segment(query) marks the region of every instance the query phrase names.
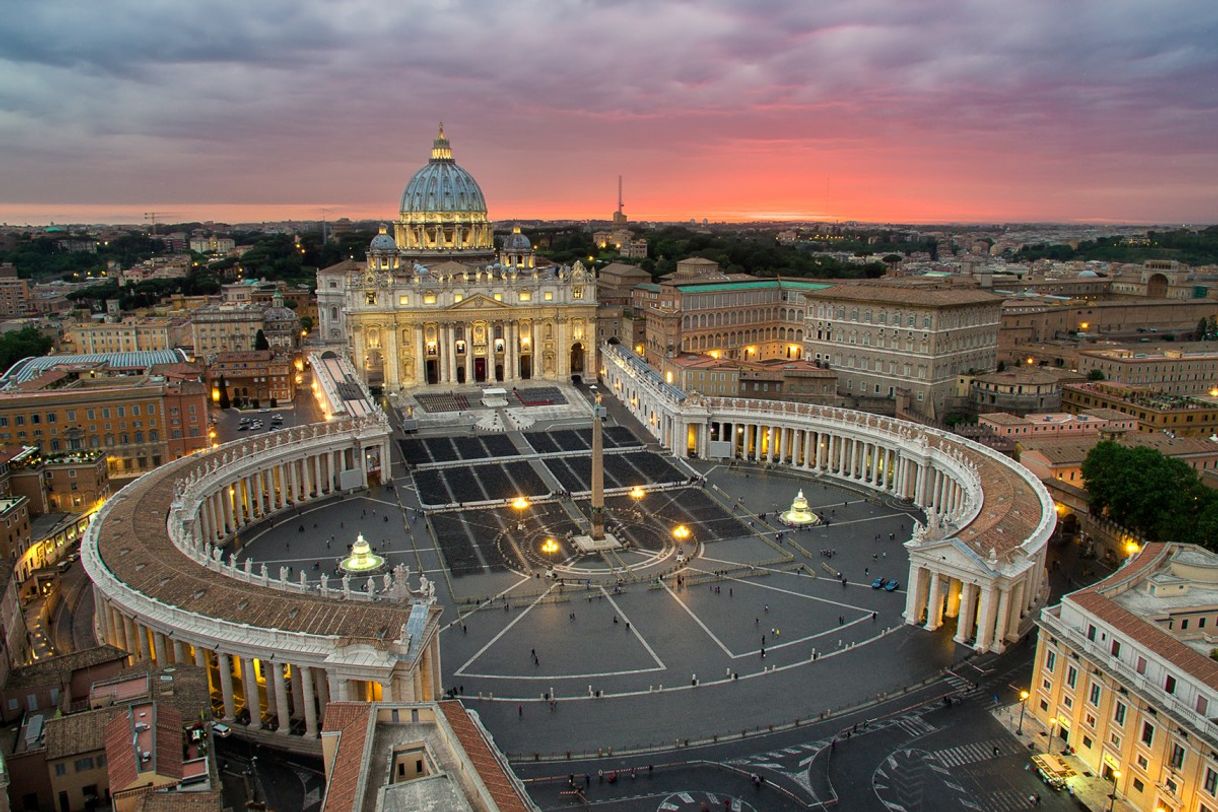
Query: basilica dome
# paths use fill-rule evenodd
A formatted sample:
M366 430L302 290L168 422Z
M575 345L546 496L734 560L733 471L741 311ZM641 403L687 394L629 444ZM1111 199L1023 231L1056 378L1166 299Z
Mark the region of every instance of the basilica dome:
M487 207L482 191L472 175L455 163L449 142L441 125L433 146L430 161L415 173L408 183L402 196L400 210L403 214L462 213L486 213Z

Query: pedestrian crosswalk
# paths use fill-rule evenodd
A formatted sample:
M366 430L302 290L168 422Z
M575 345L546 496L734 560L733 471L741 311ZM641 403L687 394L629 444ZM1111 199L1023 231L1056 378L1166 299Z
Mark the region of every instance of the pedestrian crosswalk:
M1017 790L1009 789L1002 789L987 794L984 798L976 799L962 797L958 800L964 808L974 810L978 812L1011 812L1028 808L1028 800L1026 796Z
M958 698L970 698L980 694L984 691L980 686L975 684L968 680L953 673L949 672L946 681L953 690Z
M1009 737L1003 737L957 746L932 752L945 766L952 767L971 764L994 758L1021 752L1018 742Z

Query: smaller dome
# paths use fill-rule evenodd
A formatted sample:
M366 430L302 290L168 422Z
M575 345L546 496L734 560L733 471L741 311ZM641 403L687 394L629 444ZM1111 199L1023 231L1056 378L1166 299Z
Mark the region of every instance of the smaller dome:
M382 224L379 228L379 233L370 241L369 250L373 252L394 252L397 248L394 238L387 233L387 227Z
M1097 278L1098 276L1097 272L1088 269L1079 272L1078 275L1079 278Z
M513 227L512 233L505 238L503 245L504 250L509 251L532 251L531 242L522 232L519 226Z

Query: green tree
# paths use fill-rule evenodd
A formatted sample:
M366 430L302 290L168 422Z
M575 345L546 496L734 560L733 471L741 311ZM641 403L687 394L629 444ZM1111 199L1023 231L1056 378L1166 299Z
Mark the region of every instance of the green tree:
M260 351L265 350L269 350L270 348L269 342L263 330L259 329L256 333L254 345L254 349Z
M49 351L53 343L52 339L44 335L34 327L27 327L20 330L4 333L0 338L0 371L6 371L16 362L27 357L44 355Z
M1092 513L1105 516L1151 541L1176 541L1218 546L1218 537L1211 530L1218 521L1218 494L1204 486L1194 470L1182 461L1167 457L1157 450L1145 447L1129 447L1110 441L1103 441L1095 446L1084 461L1082 468Z
M1105 373L1100 369L1096 368L1091 370L1090 370L1087 376L1087 380L1092 381L1100 381L1105 380Z

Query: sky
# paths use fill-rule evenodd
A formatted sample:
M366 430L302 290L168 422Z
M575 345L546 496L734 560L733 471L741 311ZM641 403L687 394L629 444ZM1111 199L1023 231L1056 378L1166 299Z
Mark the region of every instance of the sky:
M955 222L1218 223L1218 4L1212 0L712 0L501 0L262 0L46 2L13 4L0 18L0 223L139 222L151 211L163 221L369 218L394 219L405 182L426 161L438 122L443 120L457 161L481 183L493 218L609 218L616 205L617 175L625 176L625 212L633 219L766 219Z

